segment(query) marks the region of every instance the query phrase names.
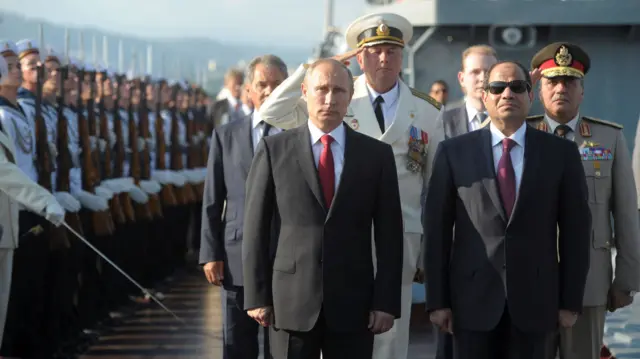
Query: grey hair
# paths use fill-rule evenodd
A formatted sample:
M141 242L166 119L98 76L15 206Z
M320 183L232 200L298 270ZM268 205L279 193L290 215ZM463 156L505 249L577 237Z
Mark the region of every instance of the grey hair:
M241 80L238 82L242 83L243 81L244 74L243 73L241 70L235 69L231 68L233 69L229 69L225 74L224 79L226 81L230 79L231 78L235 78Z
M279 69L286 79L288 76L288 70L286 65L283 60L274 55L268 54L254 58L249 64L246 70L245 83L249 84L253 82L255 71L256 65L262 64L267 67L273 66Z
M353 79L352 71L347 67L344 63L334 59L330 58L324 58L316 61L309 65L305 77L305 83L312 74L316 67L323 64L333 64L341 69L345 72L349 79ZM352 93L354 89L354 82L350 80L350 89Z

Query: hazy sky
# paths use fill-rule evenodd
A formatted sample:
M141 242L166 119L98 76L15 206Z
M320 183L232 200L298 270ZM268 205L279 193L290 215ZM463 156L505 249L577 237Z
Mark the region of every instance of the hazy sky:
M104 29L144 37L206 37L228 42L275 44L298 46L313 46L321 39L324 16L325 0L114 0L29 0L27 6L21 0L0 0L0 9L5 9L32 17L45 19L51 22L81 26L93 26ZM344 29L350 21L363 14L365 0L334 0L334 24Z

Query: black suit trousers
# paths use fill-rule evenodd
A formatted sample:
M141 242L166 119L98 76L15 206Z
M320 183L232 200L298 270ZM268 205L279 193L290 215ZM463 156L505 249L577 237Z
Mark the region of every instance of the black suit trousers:
M547 359L554 356L549 352L552 348L551 342L553 341L555 331L545 332L526 332L522 331L513 325L507 306L505 306L502 316L497 326L490 331L474 331L457 328L454 322L454 359Z
M260 351L259 334L260 330L264 329L263 344L264 359L269 359L269 348L268 331L262 327L245 312L244 307L244 292L243 287L233 286L228 286L221 291L223 315L223 359L258 359Z
M301 332L278 329L271 327L270 334L271 353L273 359L318 359L321 352L323 359L371 359L373 355L373 348L374 334L367 329L361 331L347 332L337 332L327 327L322 310L321 311L318 320L314 327L309 332Z

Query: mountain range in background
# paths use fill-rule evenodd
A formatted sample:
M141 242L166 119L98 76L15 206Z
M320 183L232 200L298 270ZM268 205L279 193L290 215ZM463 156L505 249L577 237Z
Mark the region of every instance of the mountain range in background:
M68 27L70 37L69 56L80 57L80 33L82 33L84 61L94 62L93 39L95 38L96 60L103 63L103 37L107 36L107 65L117 71L127 72L134 67L136 73L140 74L147 67L147 47L152 45L151 75L172 79L184 78L192 82L204 83L206 89L220 89L225 69L244 65L256 56L271 53L281 57L292 69L307 60L317 44L309 44L308 49L283 46L259 46L226 42L203 38L163 39L140 38L92 28ZM34 18L28 18L12 12L2 11L0 15L0 39L9 39L15 41L26 38L39 41L39 24L43 24L43 35L45 46L51 46L58 54L63 54L65 46L65 26ZM118 50L120 40L123 45L123 69L119 69L119 59ZM233 39L233 34L228 35Z

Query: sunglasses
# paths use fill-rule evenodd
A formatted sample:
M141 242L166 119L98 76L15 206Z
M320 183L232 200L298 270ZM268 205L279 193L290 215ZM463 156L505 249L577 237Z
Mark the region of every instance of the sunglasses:
M491 82L487 85L486 90L494 95L502 94L507 87L513 92L519 94L531 91L531 85L527 82L523 80L515 80L509 82L499 81Z

